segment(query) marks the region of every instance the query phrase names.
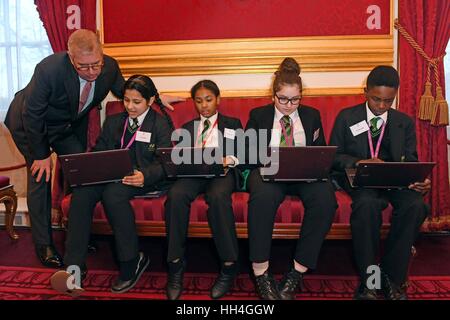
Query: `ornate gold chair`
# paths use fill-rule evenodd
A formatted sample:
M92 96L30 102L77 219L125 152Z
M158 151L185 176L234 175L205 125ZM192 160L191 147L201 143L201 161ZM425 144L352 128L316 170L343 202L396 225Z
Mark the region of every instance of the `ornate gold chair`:
M4 203L6 211L5 212L5 227L7 232L11 239L15 240L19 238L18 234L16 234L13 227L14 225L14 220L17 209L17 197L13 187L10 183L10 179L4 176L0 176L0 203Z

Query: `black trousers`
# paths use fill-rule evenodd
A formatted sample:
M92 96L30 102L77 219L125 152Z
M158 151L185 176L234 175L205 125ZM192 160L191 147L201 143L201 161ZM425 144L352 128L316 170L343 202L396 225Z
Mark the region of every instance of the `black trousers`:
M49 182L45 182L45 173L41 178L40 182L36 182L36 176L31 176L31 166L34 160L29 144L24 132L11 132L14 141L17 147L24 157L27 165L27 203L31 224L31 229L33 241L36 246L53 244L51 222L51 210L52 206L51 197L51 178ZM71 135L52 144L52 150L60 155L85 152L86 146L79 141L81 140L76 135Z
M209 207L207 213L209 225L212 231L214 242L220 258L223 262L230 261L237 261L238 257L238 245L231 196L235 186L235 178L231 171L224 177L219 177L211 179L193 178L186 178L177 180L168 192L168 196L165 205L165 216L168 241L168 252L167 261L172 261L176 259L184 257L189 222L189 218L191 202L201 193L205 192L205 200Z
M66 239L65 255L64 260L66 265L77 265L81 266L85 264L88 247L88 243L90 238L91 226L94 209L98 201L102 201L108 220L112 228L116 246L118 261L123 262L130 261L138 256L139 248L134 212L129 201L136 195L141 195L152 190L149 188L143 188L130 186L119 183L111 183L103 185L87 186L74 188L72 193L71 204L69 212L68 228Z
M305 212L299 238L296 247L295 255L294 259L306 267L314 269L316 265L321 246L332 224L337 206L334 190L330 182L292 183L264 182L262 179L258 169L254 169L250 174L248 182L250 195L248 211L248 220L249 242L250 260L253 262L263 262L269 260L272 240L272 236L276 213L280 204L284 199L286 195L296 195L301 199L305 208Z
M365 189L353 189L348 191L352 198L352 205L351 226L354 254L360 276L363 282L368 276L366 272L368 266L377 264L376 257L378 253L380 241L380 230L382 223L382 211L390 202L394 209L391 221L391 225L385 245L384 253L381 259L381 267L393 282L400 285L406 280L409 262L411 254L411 248L419 233L422 224L428 213L428 207L424 202L421 194L412 190L387 190Z

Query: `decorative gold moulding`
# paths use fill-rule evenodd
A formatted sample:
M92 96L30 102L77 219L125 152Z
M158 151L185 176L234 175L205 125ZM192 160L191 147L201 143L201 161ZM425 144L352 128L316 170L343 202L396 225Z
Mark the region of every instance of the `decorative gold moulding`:
M104 53L116 58L125 77L138 73L147 74L153 76L181 76L219 74L241 74L270 73L274 72L284 57L293 57L301 64L302 72L367 71L380 64L393 65L393 39L391 34L382 36L345 36L282 38L231 39L213 40L172 41L120 43L104 44Z
M337 96L342 95L346 96L351 95L359 95L364 93L364 87L341 87L337 88L303 88L303 96L313 97L318 96ZM270 89L248 89L246 90L221 90L221 96L228 98L251 98L266 97L270 97L272 94ZM173 91L163 90L162 93L174 96L178 96L186 98L190 97L190 91Z

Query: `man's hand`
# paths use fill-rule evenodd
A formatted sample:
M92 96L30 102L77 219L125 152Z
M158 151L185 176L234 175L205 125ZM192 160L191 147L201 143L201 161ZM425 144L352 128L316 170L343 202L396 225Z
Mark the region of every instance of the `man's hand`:
M357 166L360 163L371 163L380 162L384 162L384 161L378 158L370 158L372 159L367 159L358 161L356 164Z
M183 101L187 100L186 99L181 97L161 94L160 97L161 101L165 107L172 111L174 111L174 109L171 104Z
M34 160L30 168L32 176L35 176L37 172L36 182L40 182L41 179L44 173L46 178L45 181L49 183L50 179L52 167L51 154L50 156L44 159L40 160Z
M426 178L424 182L416 182L410 185L409 186L408 188L415 191L419 192L423 195L425 195L431 188L431 180Z
M143 173L137 170L134 170L133 174L128 176L126 176L122 179L122 183L128 185L138 187L143 187L144 185L144 177Z

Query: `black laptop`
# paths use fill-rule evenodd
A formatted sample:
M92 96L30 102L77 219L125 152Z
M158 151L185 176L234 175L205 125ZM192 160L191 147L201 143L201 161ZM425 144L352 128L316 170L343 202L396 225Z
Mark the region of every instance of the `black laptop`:
M133 170L133 166L128 149L120 149L116 150L113 150L65 155L59 156L65 178L71 187L78 186L98 184L121 181L124 176L132 174Z
M325 181L329 178L329 174L336 151L337 146L307 146L305 147L290 147L270 148L269 153L273 160L259 170L264 181L297 182ZM274 171L278 165L278 170Z
M157 152L160 156L161 162L168 178L172 178L176 177L181 178L212 178L220 176L225 176L225 171L221 161L217 161L217 163L209 161L205 163L205 156L207 157L212 154L214 155L218 148L179 147L172 148L158 148ZM182 157L187 156L188 161L180 162L178 157Z
M383 189L399 189L408 188L409 185L415 182L423 182L431 172L436 163L434 162L378 162L374 163L361 163L354 169L346 169L347 176L352 187L378 188Z

